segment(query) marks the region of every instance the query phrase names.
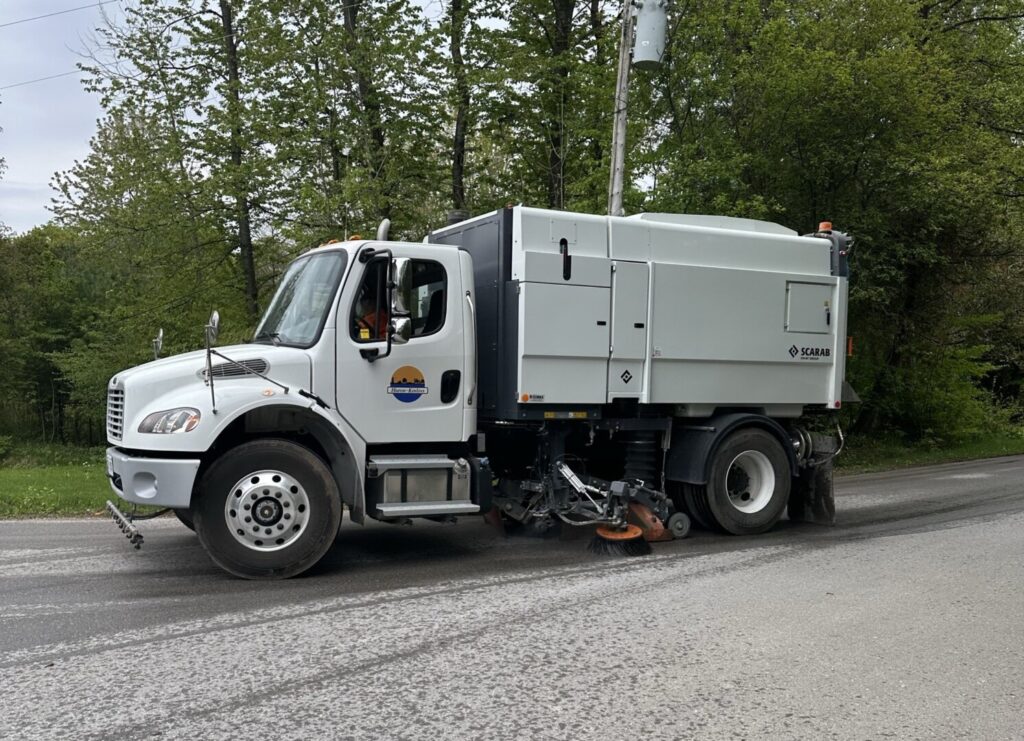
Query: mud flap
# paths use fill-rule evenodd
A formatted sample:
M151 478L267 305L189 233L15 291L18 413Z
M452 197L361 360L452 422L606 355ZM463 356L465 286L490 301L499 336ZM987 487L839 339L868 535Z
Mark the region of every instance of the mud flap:
M835 526L835 501L833 483L834 464L831 460L820 465L802 469L798 478L794 480L788 504L788 518L794 522L808 522L822 525Z

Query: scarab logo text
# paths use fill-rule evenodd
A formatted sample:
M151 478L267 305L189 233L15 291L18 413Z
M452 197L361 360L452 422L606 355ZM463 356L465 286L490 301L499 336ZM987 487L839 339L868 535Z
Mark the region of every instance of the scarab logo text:
M402 366L393 373L390 384L387 388L387 393L391 394L398 400L405 403L413 403L422 396L428 394L428 389L425 383L424 373L414 366Z
M826 359L831 357L831 348L823 347L798 347L794 345L789 348L788 352L791 357L795 359L799 357L800 360L811 360Z

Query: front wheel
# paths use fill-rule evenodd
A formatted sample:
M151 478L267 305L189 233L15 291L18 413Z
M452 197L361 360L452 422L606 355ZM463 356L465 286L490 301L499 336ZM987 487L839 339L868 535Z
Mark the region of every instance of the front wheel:
M185 509L177 508L173 510L173 512L178 521L190 530L195 531L195 524L190 509L184 508Z
M212 464L202 478L193 511L197 534L213 561L223 569L237 576L250 579L280 579L298 575L317 563L330 547L339 528L342 506L337 486L327 465L309 449L287 440L263 439L245 443L230 450Z

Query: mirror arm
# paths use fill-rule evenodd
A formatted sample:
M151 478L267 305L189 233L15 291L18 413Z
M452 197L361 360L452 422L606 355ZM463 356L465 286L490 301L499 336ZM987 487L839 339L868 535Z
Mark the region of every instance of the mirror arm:
M215 415L218 413L217 409L212 368L212 356L215 351L211 349L219 331L219 312L215 310L211 314L209 322L205 328L207 381L210 388L212 413Z
M210 388L212 413L216 415L217 411L212 368L212 357L213 351L210 340L210 333L206 332L206 381Z

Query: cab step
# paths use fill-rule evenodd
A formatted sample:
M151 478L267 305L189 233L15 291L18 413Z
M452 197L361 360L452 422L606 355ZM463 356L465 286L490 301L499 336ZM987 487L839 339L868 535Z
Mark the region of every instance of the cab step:
M472 472L470 462L464 458L451 458L442 454L420 454L416 455L372 455L369 459L367 493L377 517L389 519L407 517L431 517L478 513L481 507L471 499Z

